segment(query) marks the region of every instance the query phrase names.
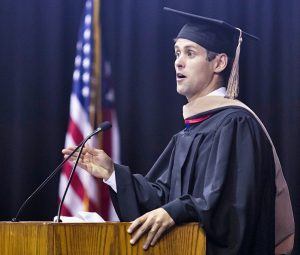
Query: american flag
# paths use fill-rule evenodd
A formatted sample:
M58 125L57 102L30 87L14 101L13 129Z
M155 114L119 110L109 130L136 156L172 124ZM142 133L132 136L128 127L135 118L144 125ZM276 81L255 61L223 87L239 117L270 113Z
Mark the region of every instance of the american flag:
M99 17L100 4L99 0L87 0L84 7L84 13L79 33L76 52L73 77L73 83L70 101L70 112L69 123L65 141L65 147L77 145L102 121L106 120L111 122L113 128L109 131L104 133L100 138L94 137L89 142L89 146L99 147L105 150L107 154L111 156L115 163L120 161L118 124L114 107L114 92L111 77L111 67L109 61L105 61L100 59L102 55L101 32ZM93 177L83 170L78 167L75 173L62 208L62 215L68 216L72 216L81 211L89 211L98 212L105 220L118 220L111 203L107 186L100 180ZM59 199L61 199L71 172L72 164L67 162L64 167L60 177L59 192Z

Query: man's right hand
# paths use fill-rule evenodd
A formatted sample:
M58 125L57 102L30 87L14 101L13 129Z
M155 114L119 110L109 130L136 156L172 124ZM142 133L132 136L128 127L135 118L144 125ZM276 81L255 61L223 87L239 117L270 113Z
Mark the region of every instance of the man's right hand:
M112 159L102 150L96 149L91 147L85 146L83 150L80 158L78 164L79 166L97 178L101 178L105 180L106 180L110 177L114 170L114 165ZM74 146L75 147L71 147L63 149L62 152L63 153L65 158L69 156L73 151L76 147ZM76 159L79 153L78 150L70 159L70 161L75 162Z

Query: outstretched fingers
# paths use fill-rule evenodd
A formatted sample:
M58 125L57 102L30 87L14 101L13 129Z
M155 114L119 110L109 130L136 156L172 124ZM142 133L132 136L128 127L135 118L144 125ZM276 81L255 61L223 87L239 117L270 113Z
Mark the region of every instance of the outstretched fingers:
M85 146L82 151L82 152L78 161L79 166L97 178L108 179L111 175L114 170L114 167L113 162L109 156L102 150L97 149L87 146ZM64 158L68 157L73 153L76 148L75 146L71 146L62 150L63 155L64 153ZM71 156L69 160L73 163L75 162L79 155L80 150L78 150Z

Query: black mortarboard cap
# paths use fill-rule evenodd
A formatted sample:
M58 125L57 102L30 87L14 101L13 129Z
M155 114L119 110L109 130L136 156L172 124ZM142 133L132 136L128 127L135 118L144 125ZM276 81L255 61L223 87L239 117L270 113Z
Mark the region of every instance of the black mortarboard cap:
M229 57L233 58L233 62L230 75L227 86L226 98L236 98L238 94L239 72L239 60L242 38L243 34L244 35L249 38L259 40L259 38L243 31L239 28L233 26L227 22L180 11L166 7L163 9L175 14L183 17L188 21L182 28L176 37L190 40L198 44L208 50L217 53L226 53Z
M182 38L190 40L200 45L206 49L218 53L226 53L229 57L234 57L236 49L238 42L240 30L239 29L224 21L219 20L205 17L193 14L180 11L166 7L164 7L164 10L174 13L187 19L187 23L183 26L178 35L177 38ZM257 37L243 31L242 30L242 34L250 38L254 39L259 40Z

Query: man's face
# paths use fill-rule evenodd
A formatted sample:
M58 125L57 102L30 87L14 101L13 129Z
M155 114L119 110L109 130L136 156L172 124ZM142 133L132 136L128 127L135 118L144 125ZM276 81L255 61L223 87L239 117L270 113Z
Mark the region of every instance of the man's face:
M206 49L195 43L186 39L178 38L174 46L176 59L174 64L175 64L177 87L177 92L182 95L186 96L189 101L199 96L203 96L211 92L210 87L214 74L214 70L213 61L208 61Z

